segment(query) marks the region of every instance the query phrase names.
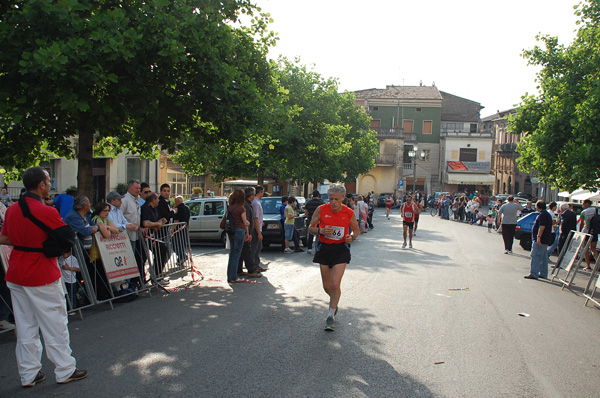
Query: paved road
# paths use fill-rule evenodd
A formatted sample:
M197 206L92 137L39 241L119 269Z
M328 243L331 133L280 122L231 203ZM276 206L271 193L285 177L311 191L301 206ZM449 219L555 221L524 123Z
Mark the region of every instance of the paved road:
M166 295L156 292L128 304L118 304L113 312L106 306L86 311L84 321L70 317L72 347L81 367L91 370L87 380L64 386L54 385L51 364L44 358L47 381L30 390L19 388L12 335L0 335L0 397L42 396L131 397L195 396L204 397L585 397L600 396L600 311L596 306L584 307L581 290L585 275L578 276L574 289L562 291L557 284L522 279L528 271L528 254L516 245L514 255L504 255L501 237L485 228L424 216L412 250L401 250L401 225L397 211L388 222L379 208L375 216L376 229L361 237L352 248L353 258L344 278L337 329L333 334L322 331L328 304L321 287L319 271L307 253L284 254L270 249L262 255L270 268L259 284L237 284L231 287L222 282L206 281L199 287ZM195 246L196 263L207 277L225 279L226 254L219 246Z

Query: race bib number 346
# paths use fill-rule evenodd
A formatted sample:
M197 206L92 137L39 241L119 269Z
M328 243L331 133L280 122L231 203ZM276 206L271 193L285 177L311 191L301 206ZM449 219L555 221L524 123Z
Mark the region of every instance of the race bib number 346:
M330 235L326 235L325 237L332 240L342 240L340 239L344 238L344 227L332 226L333 230L333 231Z

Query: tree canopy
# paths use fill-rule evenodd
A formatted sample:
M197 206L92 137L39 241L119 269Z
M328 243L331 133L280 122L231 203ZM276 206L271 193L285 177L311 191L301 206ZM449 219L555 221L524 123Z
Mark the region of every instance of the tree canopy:
M600 2L596 0L587 0L576 7L576 13L580 18L578 22L579 27L576 39L566 47L560 44L557 37L540 36L536 39L544 44L523 52L529 64L542 66L537 78L539 95L524 95L517 113L509 120L511 132L518 134L524 133L524 137L516 148L520 155L518 161L521 169L525 171L536 170L541 180L563 190L573 191L579 187L598 187L600 175L600 135L598 131L600 124Z
M157 146L173 151L182 137L209 143L226 141L232 146L248 142L269 98L276 95L276 88L266 56L268 46L273 43L274 35L266 29L269 19L247 0L230 0L219 2L208 0L60 0L25 0L4 2L0 8L0 163L8 170L26 168L48 159L51 154L79 159L78 179L80 191L91 194L93 146L115 154L125 149L150 157ZM236 23L241 13L254 18L248 27Z
M268 111L263 115L262 124L254 126L252 140L233 144L223 141L207 150L205 142L185 141L174 157L188 172L198 174L209 172L220 178L247 176L262 176L315 182L327 179L333 181L352 180L373 167L378 148L376 133L369 128L369 117L355 105L355 96L351 93L338 93L338 82L332 78L326 79L316 72L301 64L299 60L292 61L282 57L272 67L277 80L279 96L268 104Z

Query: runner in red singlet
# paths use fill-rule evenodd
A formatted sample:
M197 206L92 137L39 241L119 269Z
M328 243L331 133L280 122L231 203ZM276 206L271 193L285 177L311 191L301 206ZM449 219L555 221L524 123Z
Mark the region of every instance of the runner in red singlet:
M402 247L405 248L407 244L406 240L407 236L407 228L409 233L409 248L412 248L412 241L414 222L415 218L419 213L418 207L412 202L412 196L407 196L406 202L401 206L401 212L403 220L403 234L404 242Z
M313 214L309 228L310 233L318 236L319 240L313 261L320 264L321 275L324 290L330 296L329 311L326 321L325 331L335 331L334 318L336 314L341 293L341 282L346 266L351 261L350 244L354 241L354 236L359 234L359 227L353 210L342 204L346 190L342 184L331 184L327 190L329 202L318 207ZM353 228L351 233L349 231L349 227Z

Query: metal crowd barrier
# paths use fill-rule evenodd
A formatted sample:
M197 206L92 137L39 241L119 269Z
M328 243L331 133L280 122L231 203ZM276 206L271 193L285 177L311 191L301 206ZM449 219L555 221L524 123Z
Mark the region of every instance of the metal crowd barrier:
M180 272L189 270L191 266L191 249L189 237L189 233L186 222L179 222L165 225L158 230L146 229L142 232L144 248L149 265L150 274L154 283L158 283L163 282L164 278Z
M68 313L78 312L82 318L82 310L99 304L108 302L112 309L114 300L126 300L130 296L137 295L144 290L151 294L152 287L165 289L161 287L164 283L164 278L183 271L191 271L191 249L187 224L182 222L164 225L160 230L142 229L138 231L138 240L131 242L127 239L127 244L131 244L140 276L110 284L108 275L98 251L94 249L84 249L83 244L79 239L77 244L73 247L72 254L77 259L81 271L77 278L77 307L73 308L67 294ZM94 245L98 247L98 243L94 235Z

